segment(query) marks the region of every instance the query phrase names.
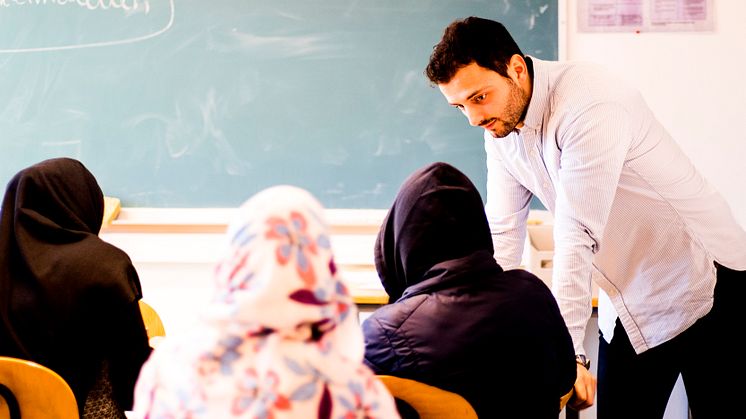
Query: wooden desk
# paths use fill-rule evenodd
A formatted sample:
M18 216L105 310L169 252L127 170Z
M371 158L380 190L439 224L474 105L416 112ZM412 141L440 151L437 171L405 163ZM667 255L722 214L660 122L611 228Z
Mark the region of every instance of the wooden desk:
M353 287L350 291L353 297L354 303L361 305L383 305L388 303L389 296L383 289L379 290L367 289L357 289Z
M373 306L378 305L383 305L388 303L388 295L383 289L357 288L351 287L350 291L356 304ZM598 306L598 298L593 296L592 302L592 306L595 310Z

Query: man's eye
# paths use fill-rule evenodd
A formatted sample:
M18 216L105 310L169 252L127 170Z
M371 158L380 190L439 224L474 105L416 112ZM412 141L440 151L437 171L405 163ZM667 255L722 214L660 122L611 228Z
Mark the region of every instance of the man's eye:
M473 101L476 103L478 103L482 101L486 98L486 94L481 94L473 98Z

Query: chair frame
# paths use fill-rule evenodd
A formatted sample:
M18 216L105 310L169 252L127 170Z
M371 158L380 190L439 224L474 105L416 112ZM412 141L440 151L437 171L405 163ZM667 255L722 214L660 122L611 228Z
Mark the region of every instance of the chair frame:
M417 411L421 419L477 419L477 414L468 401L458 394L435 387L415 380L387 375L377 375L394 397L404 401Z
M0 418L10 417L14 419L16 414L25 419L43 419L47 418L64 419L79 419L78 407L74 394L65 380L55 372L44 366L34 362L11 357L0 356L0 384L7 389L0 399Z
M416 410L421 419L437 419L441 418L458 419L476 419L477 415L472 406L462 396L415 380L387 375L378 375L378 377L388 389L393 396L406 402ZM577 418L577 412L567 406L568 402L574 394L574 389L572 389L560 398L558 414L566 407L568 407L566 414L568 418Z
M155 347L159 337L165 337L165 328L159 315L155 309L147 303L141 299L139 302L139 306L151 347Z

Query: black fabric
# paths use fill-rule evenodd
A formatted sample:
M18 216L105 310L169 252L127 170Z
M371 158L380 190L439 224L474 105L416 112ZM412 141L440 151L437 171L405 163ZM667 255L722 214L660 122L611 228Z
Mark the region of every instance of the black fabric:
M103 241L98 237L103 215L103 194L93 175L78 161L66 158L47 160L22 170L8 183L0 217L0 354L31 360L46 366L60 374L72 388L81 411L88 391L98 377L103 360L109 361L113 391L119 405L126 410L132 406L133 389L141 366L151 352L138 304L141 294L139 278L128 256L121 250Z
M559 399L573 387L576 371L572 342L553 295L544 283L534 275L522 270L503 271L494 259L490 233L479 193L467 177L453 167L443 163L435 163L416 172L405 181L379 233L375 251L377 269L382 282L394 303L378 308L363 324L366 344L365 362L378 374L389 374L417 380L460 394L472 404L480 418L510 417L533 418L556 418L559 413Z
M426 272L439 262L457 259L482 249L492 254L493 248L480 194L466 176L454 168L443 163L436 163L412 174L403 184L380 230L374 250L376 267L384 287L392 302L397 300L408 287L424 280Z
M407 402L399 398L395 398L396 407L401 419L419 419L420 417L416 410Z
M695 419L712 419L744 417L742 397L746 388L746 361L743 356L742 346L735 342L746 320L746 315L743 309L743 297L746 293L746 271L735 271L716 263L717 275L713 306L710 312L676 337L640 354L636 354L621 323L617 318L612 341L608 343L600 336L599 341L597 414L600 419L630 418L657 419L662 418L677 378L681 374L688 399L691 417Z

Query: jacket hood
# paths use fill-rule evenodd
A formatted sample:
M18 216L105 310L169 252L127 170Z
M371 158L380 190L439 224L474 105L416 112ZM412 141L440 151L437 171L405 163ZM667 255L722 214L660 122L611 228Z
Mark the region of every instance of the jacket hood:
M382 283L392 302L399 299L407 288L428 278L428 274L434 266L452 260L463 258L479 251L484 251L491 255L494 251L482 200L478 190L464 174L449 164L438 162L419 169L407 178L401 187L392 206L383 222L375 244L375 265Z

